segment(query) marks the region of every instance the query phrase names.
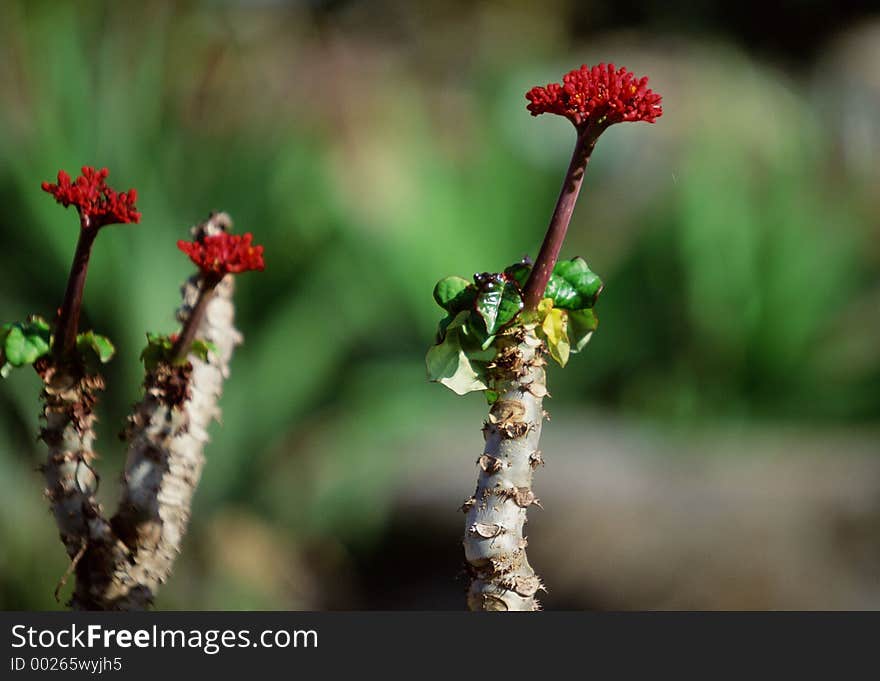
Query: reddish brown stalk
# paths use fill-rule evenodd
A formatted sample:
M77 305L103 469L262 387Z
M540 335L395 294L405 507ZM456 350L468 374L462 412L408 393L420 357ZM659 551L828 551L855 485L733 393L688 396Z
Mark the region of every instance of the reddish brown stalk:
M55 329L54 357L57 362L64 361L70 357L75 349L83 294L91 252L98 230L82 224L67 284L65 295Z
M546 234L534 266L526 283L523 296L526 310L535 310L542 298L559 255L581 187L585 170L601 129L586 128L579 131L570 163Z
M223 278L202 276L201 286L198 300L189 315L172 349L171 355L173 363L184 360L195 340L208 304L212 298L216 287Z

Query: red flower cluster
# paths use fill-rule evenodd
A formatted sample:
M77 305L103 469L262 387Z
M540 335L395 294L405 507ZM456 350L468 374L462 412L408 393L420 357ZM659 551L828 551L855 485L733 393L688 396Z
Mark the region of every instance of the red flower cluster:
M252 244L252 234L234 235L223 232L194 242L178 241L178 248L189 256L192 261L204 275L221 277L228 273L239 273L252 270L262 271L264 267L263 252L265 247Z
M565 116L578 128L598 126L602 129L613 124L626 121L642 121L652 123L662 115L661 96L647 87L648 77L636 79L633 73L622 67L616 70L613 64L600 64L590 68L585 65L566 74L562 83L552 83L544 87L534 87L525 95L530 103L526 106L533 116L549 113Z
M131 189L127 192L117 192L106 185L105 181L109 173L106 168L97 171L92 167L82 167L82 175L73 182L66 171L60 170L57 177L58 184L42 182L42 189L55 197L56 201L66 207L74 205L79 212L83 226L96 229L104 225L122 223L136 223L140 221L141 214L136 211L135 203L137 196L136 190Z

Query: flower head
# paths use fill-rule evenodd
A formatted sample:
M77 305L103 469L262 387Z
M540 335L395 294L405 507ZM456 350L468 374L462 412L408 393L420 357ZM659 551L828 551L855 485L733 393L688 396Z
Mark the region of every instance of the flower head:
M239 273L252 270L262 271L264 267L263 252L264 246L252 244L252 234L235 235L224 232L211 236L207 236L194 242L178 241L178 248L189 256L193 263L199 268L203 275L221 277L229 273Z
M56 201L66 207L73 205L78 209L83 227L96 229L104 225L122 223L138 223L142 214L136 212L135 202L137 198L136 190L131 189L127 192L118 192L107 186L105 181L109 173L106 168L97 171L92 167L84 166L81 175L72 182L70 176L63 170L58 171L57 184L42 182L42 189L55 197Z
M565 74L562 84L552 83L544 87L534 87L525 95L529 102L527 109L535 116L545 113L550 113L565 116L579 129L594 128L601 130L613 124L626 121L642 121L652 123L662 115L661 96L647 87L648 77L636 79L633 73L622 67L616 70L613 64L602 64L591 67L584 65Z

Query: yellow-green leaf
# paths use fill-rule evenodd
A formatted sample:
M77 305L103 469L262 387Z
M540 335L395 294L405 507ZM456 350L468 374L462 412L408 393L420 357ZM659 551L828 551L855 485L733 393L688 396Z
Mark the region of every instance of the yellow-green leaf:
M568 319L566 311L552 307L552 301L545 299L539 304L539 314L541 305L548 301L550 306L544 305L546 313L541 324L541 329L549 351L554 360L561 366L565 366L569 358L571 349L567 331Z

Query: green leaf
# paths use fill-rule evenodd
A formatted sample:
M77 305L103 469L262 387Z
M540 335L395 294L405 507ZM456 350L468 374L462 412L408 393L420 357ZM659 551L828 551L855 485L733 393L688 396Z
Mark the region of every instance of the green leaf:
M516 282L521 290L524 288L532 269L531 265L524 262L520 262L507 267L504 271L504 275L510 280Z
M0 330L0 376L6 378L13 368L32 364L49 352L51 336L49 326L41 317L31 316L24 322L6 323Z
M147 345L142 351L140 357L148 371L154 371L160 363L171 363L173 359L172 354L174 347L175 339L168 335L152 333L147 333ZM184 364L188 361L187 357L191 354L203 361L208 361L209 353L216 353L217 349L214 343L196 338L190 346L187 352L183 354L182 359L178 360L177 364Z
M524 304L517 285L498 274L483 274L475 277L478 288L475 306L476 311L483 321L488 335L494 335L515 318L522 309Z
M566 278L581 273L590 271L588 265L583 257L577 256L569 260L564 260L558 261L554 267L553 273L561 277Z
M466 279L455 276L449 276L439 281L435 286L433 294L435 300L441 307L454 314L462 310L472 307L476 293L476 288Z
M6 362L16 367L33 364L37 359L49 352L49 336L48 327L44 328L29 321L22 324L17 322L8 326L3 343L3 354Z
M160 334L151 333L147 333L147 344L141 353L140 357L148 371L154 371L159 363L168 361L168 357L173 346L173 343L169 336Z
M441 383L460 395L479 390L485 390L487 386L485 379L486 363L494 357L495 349L483 350L468 349L473 343L468 334L467 325L470 311L461 311L447 327L445 336L442 341L429 349L426 358L426 363L429 380Z
M485 325L482 318L476 311L472 311L467 319L467 322L464 328L468 338L474 347L478 347L484 350L494 340L495 336L487 333Z
M35 315L31 315L27 320L23 326L23 332L29 344L33 350L31 354L32 358L27 363L32 363L44 355L49 354L51 343L51 330L49 325L42 317Z
M568 311L569 320L568 329L569 338L572 345L571 352L576 353L581 351L589 341L593 333L598 326L598 319L595 313L592 309L584 309L586 310Z
M148 345L159 347L170 350L173 346L173 341L169 335L153 333L148 332L147 335Z
M601 279L591 271L583 258L578 257L571 260L561 261L556 264L545 291L545 297L552 299L556 308L572 310L579 310L593 307L603 287Z
M455 317L455 314L450 314L445 317L438 323L438 327L436 337L436 343L442 342L442 340L445 336L447 328L451 324Z
M19 325L14 325L8 332L4 344L4 352L6 361L16 367L21 366L25 363L25 357L27 350L27 341L23 332Z
M29 337L25 336L26 343L24 350L22 365L30 365L37 361L42 356L48 353L49 349L48 343L38 336Z
M76 343L78 351L86 356L89 352L93 353L102 364L109 362L115 354L115 348L111 342L107 337L97 334L92 331L88 331L77 335Z
M207 363L209 353L216 353L217 350L215 345L211 342L197 339L191 344L188 354L192 354L202 361Z
M26 329L32 334L46 334L50 332L50 325L44 318L38 315L29 316L25 325Z

